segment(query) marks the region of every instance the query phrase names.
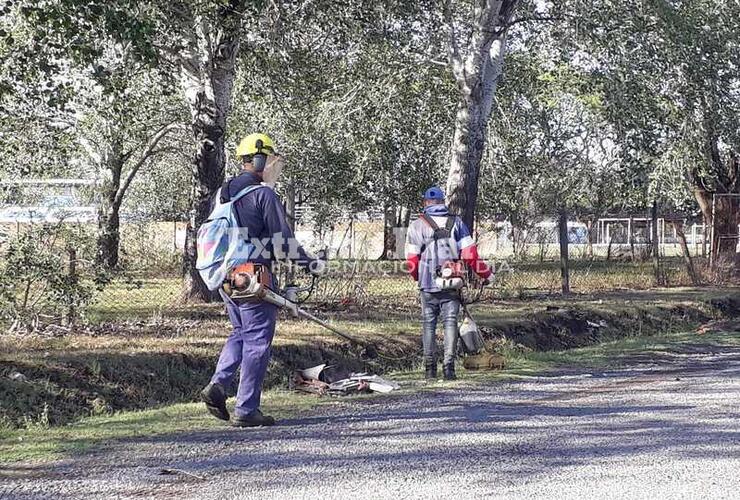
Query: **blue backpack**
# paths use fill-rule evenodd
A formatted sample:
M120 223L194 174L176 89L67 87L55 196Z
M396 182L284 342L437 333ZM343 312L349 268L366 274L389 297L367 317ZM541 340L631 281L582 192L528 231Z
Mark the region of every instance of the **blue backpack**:
M229 271L238 265L249 261L252 254L255 250L255 246L246 240L248 236L240 228L233 208L233 204L247 194L265 186L261 185L249 185L227 201L223 202L220 194L227 187L226 183L216 195L216 204L206 222L202 224L198 231L197 238L197 254L196 267L209 290L215 290L221 287L228 275Z

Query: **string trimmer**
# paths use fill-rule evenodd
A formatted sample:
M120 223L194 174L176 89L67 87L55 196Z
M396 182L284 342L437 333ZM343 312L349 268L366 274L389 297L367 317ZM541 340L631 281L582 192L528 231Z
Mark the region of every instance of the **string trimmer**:
M489 350L480 332L476 323L468 310L467 306L480 300L484 286L481 284L475 296L472 300L468 299L460 291L460 296L463 312L463 320L459 330L460 338L462 341L464 351L466 355L463 361L463 366L469 370L480 370L503 369L505 364L504 358L499 354Z
M255 298L289 310L293 316L298 317L300 316L321 326L342 338L362 348L360 356L367 359L374 359L380 356L375 345L355 337L333 326L301 308L294 302L262 285L255 276L247 275L242 276L249 280L241 289L235 290L231 296L232 299L247 298Z

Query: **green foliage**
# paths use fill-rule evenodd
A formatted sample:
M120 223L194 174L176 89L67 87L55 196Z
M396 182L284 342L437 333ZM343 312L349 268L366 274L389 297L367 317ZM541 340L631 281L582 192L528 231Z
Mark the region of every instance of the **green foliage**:
M96 286L90 279L82 279L86 255L90 255L91 239L80 231L60 224L34 226L20 233L5 244L0 255L0 318L10 322L9 331L31 332L43 328L49 324L70 323L76 320L93 298Z
M621 208L619 194L625 190L616 174L618 146L615 132L604 119L601 90L587 72L560 58L555 48L539 40L536 46L512 52L507 62L507 70L499 91L498 104L502 117L491 124L489 156L484 160L482 207L488 213L500 213L521 230L543 216L551 216L564 208L579 216L598 216L608 211Z
M197 20L212 27L214 41L237 22L241 36L233 103L221 103L229 117L225 135L228 153L245 133L259 129L273 135L288 160L285 175L297 188L298 200L311 204L317 224L328 224L345 214L383 206L416 208L420 191L428 184L444 182L459 95L450 71L444 2L301 2L279 3L213 0L143 1L24 0L0 5L0 176L70 176L100 178L106 210L113 206L115 179L124 179L154 131L171 122L188 123L186 96L178 90L183 66L204 55ZM706 142L711 138L720 156L729 157L740 148L737 68L740 64L737 2L661 2L569 0L560 4L521 1L509 35L509 50L496 104L481 176L481 215L537 216L565 205L579 215L641 210L653 197L681 210L692 210L690 172L696 171L708 185L719 183ZM141 219L186 219L193 200L192 135L182 129L169 135L145 163L123 202L123 211ZM474 2L450 2L462 39L471 27L461 21L473 17ZM228 173L239 170L232 160Z
M737 92L737 69L740 64L740 33L737 29L740 6L737 2L717 2L706 0L690 2L638 1L616 2L608 0L592 1L570 0L561 6L564 22L559 25L562 35L557 39L574 54L587 53L594 62L593 73L603 84L605 115L617 131L622 150L622 160L635 176L634 190L641 190L649 199L656 199L679 208L690 206L691 190L699 178L707 188L732 189L722 185L721 165L723 158L735 156L740 148L740 97Z
M325 15L325 5L320 2L295 11L283 10L273 14L267 13L265 23L252 33L255 38L240 63L230 124L230 151L243 134L253 130L264 130L274 137L281 152L287 156L285 177L291 178L298 190L298 199L311 204L315 221L321 225L349 212L360 212L385 205L413 206L418 203L420 190L427 184L441 179L450 138L454 103L453 85L446 68L430 61L441 43L439 28L434 22L434 13L391 2L371 6L359 3L332 7L334 14L329 20Z

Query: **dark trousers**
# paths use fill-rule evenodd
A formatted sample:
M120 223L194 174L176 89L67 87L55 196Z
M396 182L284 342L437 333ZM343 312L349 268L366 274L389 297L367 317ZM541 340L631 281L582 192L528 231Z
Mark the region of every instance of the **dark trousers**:
M423 327L422 332L424 364L436 363L436 326L440 317L444 327L444 353L443 364L449 364L454 363L456 353L458 334L458 315L460 306L459 292L453 291L429 292L422 291L421 296Z

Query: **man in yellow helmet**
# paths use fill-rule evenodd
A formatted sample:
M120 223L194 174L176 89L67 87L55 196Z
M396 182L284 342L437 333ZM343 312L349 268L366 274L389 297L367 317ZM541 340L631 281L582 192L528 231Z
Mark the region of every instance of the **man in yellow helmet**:
M239 367L241 371L232 425L240 427L268 426L276 423L272 417L263 415L259 408L262 385L267 369L278 310L277 306L261 301L231 299L229 292L239 287L238 280L241 272L256 276L264 285L274 289L274 282L271 269L276 260L289 259L305 267L313 274L323 274L327 263L309 255L296 240L287 222L283 207L273 188L282 169L283 159L275 153L274 143L269 136L257 133L245 137L237 147L236 156L242 161L243 169L239 175L225 182L219 192L222 204L246 190L233 204L233 210L239 226L258 250L249 261L232 270L222 293L233 329L221 352L215 372L210 382L201 393L201 398L213 415L222 420L229 420L230 416L226 407L226 391Z

